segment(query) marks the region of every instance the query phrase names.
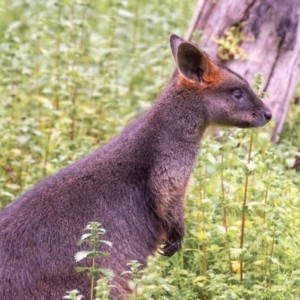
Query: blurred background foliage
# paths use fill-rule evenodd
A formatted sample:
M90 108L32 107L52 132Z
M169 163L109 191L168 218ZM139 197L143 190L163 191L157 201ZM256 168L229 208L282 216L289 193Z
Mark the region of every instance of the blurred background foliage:
M0 0L0 166L0 210L22 193L44 178L92 151L119 133L128 123L146 110L168 82L174 66L168 43L168 34L173 33L183 36L198 1L167 0L163 1L121 0ZM149 265L138 285L137 299L300 299L300 225L299 172L293 168L300 140L299 128L300 110L296 100L292 107L278 145L270 145L270 125L261 130L219 130L218 138L208 132L203 144L188 196L186 208L186 235L182 250L170 259L158 257L150 258Z
M23 1L1 1L0 5L0 95L1 103L0 128L2 133L0 139L2 151L0 155L1 204L2 208L14 197L31 186L45 176L90 152L121 131L126 124L147 109L165 84L174 66L169 52L168 35L172 32L183 33L180 29L187 26L194 4L187 9L182 1L147 2L143 1Z

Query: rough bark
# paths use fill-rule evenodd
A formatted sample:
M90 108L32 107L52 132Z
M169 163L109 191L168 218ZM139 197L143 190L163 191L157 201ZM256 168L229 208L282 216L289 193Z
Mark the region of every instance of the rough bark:
M231 59L223 63L250 81L257 72L262 72L265 79L264 89L269 95L269 99L264 99L273 112L275 123L272 135L272 140L277 142L278 134L282 128L285 120L289 105L289 101L292 97L299 77L300 53L300 30L298 30L300 0L219 0L215 1L211 0L199 0L197 8L195 12L186 36L187 41L191 38L193 32L196 28L202 32L201 39L199 45L203 48L216 60L221 61L218 57L218 45L212 39L212 37L222 37L230 27L244 21L243 32L245 37L244 41L240 45L249 57L247 60L237 60Z

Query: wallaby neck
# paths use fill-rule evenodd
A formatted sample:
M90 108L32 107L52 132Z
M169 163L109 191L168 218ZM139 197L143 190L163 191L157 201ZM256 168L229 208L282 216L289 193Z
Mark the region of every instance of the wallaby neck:
M199 146L201 139L206 127L205 111L199 110L199 105L194 105L198 99L194 99L189 95L188 91L178 89L176 85L176 78L174 78L153 105L151 109L127 127L120 136L113 140L106 147L99 149L102 154L104 150L110 157L112 152L123 153L119 158L129 161L138 161L145 165L158 166L163 166L169 170L173 168L179 174L178 166L184 166L188 172L191 172L199 150ZM134 168L134 163L131 168ZM116 159L114 154L113 158Z
M152 125L156 127L159 137L160 137L159 142L166 148L166 142L168 142L168 150L173 151L174 147L181 146L176 150L180 153L191 150L195 147L198 152L199 145L203 134L207 126L205 109L204 106L200 108L196 104L199 99L195 99L190 95L188 90L180 89L176 84L176 78L174 78L156 101L151 110L152 120L156 123Z

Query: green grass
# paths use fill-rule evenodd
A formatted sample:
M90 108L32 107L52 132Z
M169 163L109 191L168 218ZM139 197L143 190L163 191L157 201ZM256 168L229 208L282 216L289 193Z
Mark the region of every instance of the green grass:
M115 1L111 0L69 1L2 1L0 3L0 133L0 210L24 191L32 187L43 178L71 163L102 145L122 130L128 123L147 109L166 84L174 67L168 43L169 33L184 35L198 1L143 1L139 0ZM217 139L209 131L204 141L187 198L186 211L186 234L182 250L169 259L159 257L151 258L138 287L135 299L214 299L300 299L300 259L299 255L300 231L299 172L285 168L292 165L299 141L296 127L300 114L298 109L294 109L282 134L280 144L276 146L269 144L271 125L261 130L248 131L244 130L222 131ZM250 139L253 133L253 143L248 162Z

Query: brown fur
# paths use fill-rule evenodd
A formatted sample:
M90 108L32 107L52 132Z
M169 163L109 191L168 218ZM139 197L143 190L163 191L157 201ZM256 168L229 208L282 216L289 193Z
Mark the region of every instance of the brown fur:
M170 256L180 249L184 233L183 205L188 183L198 154L200 142L204 131L209 124L243 127L256 127L265 125L271 119L271 113L251 89L247 82L231 71L218 66L202 51L190 43L185 42L173 34L170 39L172 51L178 70L170 83L154 104L150 110L131 124L117 137L98 150L43 181L31 190L27 192L3 211L0 216L0 300L21 299L61 299L67 290L78 289L87 299L89 295L89 279L85 273L75 273L74 254L81 249L76 246L83 229L89 221L99 221L106 230L105 239L113 242L113 247L109 248L103 244L101 250L110 252L112 256L99 258L96 266L113 269L115 275L111 299L116 299L119 295L128 293L127 276L120 276L129 261L136 260L145 265L147 256L158 250L165 255ZM77 265L88 265L88 260Z

